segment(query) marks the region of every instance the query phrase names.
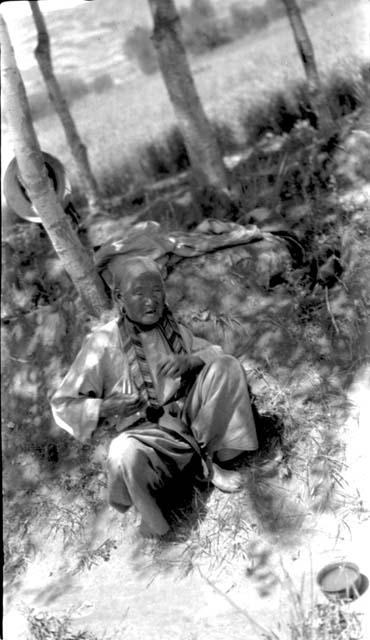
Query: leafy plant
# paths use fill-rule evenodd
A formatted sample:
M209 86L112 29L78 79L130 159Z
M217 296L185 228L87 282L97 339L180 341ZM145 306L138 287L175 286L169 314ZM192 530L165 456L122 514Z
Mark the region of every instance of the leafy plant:
M28 613L28 622L31 638L33 640L98 640L96 635L88 631L72 631L70 627L70 622L68 616L57 617L45 611L36 611L31 609Z

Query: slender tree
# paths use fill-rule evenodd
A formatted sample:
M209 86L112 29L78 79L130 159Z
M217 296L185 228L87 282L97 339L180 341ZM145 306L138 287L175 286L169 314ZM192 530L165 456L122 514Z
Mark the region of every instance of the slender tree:
M30 0L29 4L31 8L38 35L38 41L35 51L35 56L46 85L49 97L59 117L65 133L66 138L76 165L79 177L86 193L90 211L93 215L102 211L102 205L97 183L91 169L86 148L82 142L60 86L54 73L50 49L50 40L45 21L39 6L39 2L35 0Z
M195 179L199 184L224 189L228 187L228 178L222 155L211 126L202 106L193 78L182 39L180 19L173 0L148 0L154 23L153 38L158 57L159 64L170 100L173 106L188 154Z
M302 14L296 0L282 0L285 7L299 53L303 64L307 79L309 95L311 106L316 115L318 120L319 128L324 129L330 128L332 124L332 117L328 106L323 94L322 87L315 59L314 51L310 37L302 17Z
M5 21L0 16L0 28L2 59L2 83L4 99L4 110L9 130L13 140L13 147L21 178L29 197L43 224L57 253L90 314L97 316L110 307L105 294L103 284L95 269L91 256L81 244L58 200L47 172L31 118L29 105L23 81L17 65Z

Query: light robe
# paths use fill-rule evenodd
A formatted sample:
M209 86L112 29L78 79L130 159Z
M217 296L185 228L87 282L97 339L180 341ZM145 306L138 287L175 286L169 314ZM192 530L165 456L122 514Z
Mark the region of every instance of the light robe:
M193 335L186 327L179 325L186 351L200 357L205 364L185 397L174 405L171 401L181 382L166 376L158 376L157 367L162 359L171 353L170 347L158 329L154 329L140 333L146 358L152 373L154 385L160 404L165 404L165 413L158 425L150 423L135 425L141 413L128 417L118 417L114 420L116 429L122 433L111 441L108 459L109 502L122 512L133 503L150 525L161 520L154 493L188 464L195 453L187 440L165 428L175 424L178 432L191 434L199 445L210 456L223 449L232 449L240 451L253 450L258 446L244 370L238 360L224 354L221 348ZM98 426L100 407L103 400L117 394L137 393L123 346L117 321L113 320L86 337L79 353L51 402L54 419L58 425L80 440L86 441Z

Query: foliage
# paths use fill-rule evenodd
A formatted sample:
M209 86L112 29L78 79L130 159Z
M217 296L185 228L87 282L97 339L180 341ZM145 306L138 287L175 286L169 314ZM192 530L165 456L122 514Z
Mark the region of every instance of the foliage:
M229 11L220 15L210 0L192 0L189 6L182 6L179 11L183 41L188 52L195 56L201 55L251 34L255 34L262 30L275 20L285 16L285 9L283 3L272 0L266 0L261 4L247 6L243 3L237 2L231 4ZM137 24L128 34L124 42L123 49L128 59L136 61L142 72L148 76L158 71L158 64L152 42L150 29ZM316 4L313 0L307 0L303 5L303 10Z
M103 93L109 89L114 85L112 76L108 73L104 73L95 77L93 81L89 85L89 90L92 90L97 93Z
M232 171L240 190L228 209L215 192L202 193L196 203L180 178L151 190L142 183L178 174L189 166L184 145L177 127L160 132L149 144L142 144L136 157L114 155L115 138L119 138L120 151L129 127L113 117L115 137L99 110L94 111L94 137L100 150L108 149L109 163L97 160L108 195L120 194L118 205L112 204L112 219L122 221L124 213L142 213L150 219L155 215L167 228L188 228L197 203L201 214L258 224L263 228L279 217L289 230L290 261L278 266L273 278L259 279L269 255L254 248L246 259L237 249L179 263L166 281L177 312L195 332L223 345L226 351L242 358L251 389L261 447L256 457L240 463L248 489L235 496L225 496L197 485L191 502L174 514L176 540L186 544L180 567L185 573L207 562L212 569L243 566L262 597L273 592L277 576L270 564L270 553L256 544L261 537L289 544L304 526L305 515L336 511L340 527L346 521L343 506L342 449L339 429L349 409L343 397L343 385L351 380L355 360L363 355L358 344L366 317L365 302L351 299L341 243L342 231L351 225L354 246L362 264L366 263L367 232L339 202L332 164L341 145L341 131L353 109L364 102L366 76L353 69L346 75L328 78L326 94L338 121L331 140L317 140L304 86L298 83L262 96L255 105L240 106L241 135L237 135L229 117L213 118L215 130L224 152L240 152ZM105 480L102 470L111 433L100 433L94 441L83 446L52 425L47 398L63 376L90 325L40 226L24 224L15 225L4 243L6 268L4 275L3 338L4 393L3 422L4 482L4 551L6 584L16 590L23 573L50 540L58 537L71 560L72 571L88 571L111 557L117 543L115 534L109 529L109 539L95 540L95 519L105 503ZM358 629L358 620L334 606L318 607L313 602L310 611L298 609L291 625L291 638L322 640L339 631L345 640ZM31 612L29 620L35 638L89 638L88 632L71 632L67 618ZM132 522L126 517L118 521L126 536ZM162 544L151 549L160 567ZM45 139L54 140L46 128ZM350 509L362 509L354 501ZM247 139L251 146L242 154ZM140 189L131 188L140 181Z
M314 157L310 158L310 150L315 134L315 118L309 108L307 88L303 83L293 88L290 95L280 91L274 94L261 106L252 107L245 113L240 113L240 123L244 130L243 138L256 145L249 155L249 159L241 162L234 173L241 186L239 208L252 208L264 205L277 206L280 197L299 195L303 189L311 189L310 180L314 179L324 185L329 178L321 161L325 158L327 162L337 147L334 135L327 150L323 145L317 171L313 169ZM124 184L130 185L141 176L142 180L150 181L176 175L187 169L189 162L183 140L178 128L175 124L161 137L143 145L137 151L139 172L135 172L132 159L114 172L111 168L107 177L104 170L103 179L107 194L122 193ZM360 78L350 80L334 78L327 87L327 99L337 119L348 114L348 104L357 109L364 99L365 85ZM212 126L224 155L242 151L242 142L238 139L232 126L226 121L213 121ZM207 216L214 205L214 198L201 198L198 203ZM278 141L276 152L269 152L269 139ZM235 218L238 207L233 213L228 209L227 217ZM286 167L287 154L292 158Z
M168 132L164 141L154 141L142 147L141 154L142 158L141 165L143 172L152 178L162 178L167 175L174 175L180 172L188 169L190 165L185 145L180 131L177 126L173 126Z
M361 619L361 615L352 611L347 611L338 603L317 604L307 615L302 625L294 625L292 628L292 638L316 640L361 640L363 637Z
M292 89L291 96L279 91L274 94L261 106L250 107L245 113L240 113L240 121L244 131L244 137L252 144L258 142L263 136L273 134L277 136L283 136L288 133L298 131L302 123L303 130L306 124L316 127L316 118L309 106L308 92L306 84L299 84ZM175 125L167 134L162 136L160 141L154 141L142 147L140 169L144 176L151 179L155 178L159 179L167 175L173 175L188 168L188 160L180 132ZM337 119L348 114L363 103L366 85L359 79L341 77L336 74L325 89L328 102ZM213 121L212 125L218 142L224 154L234 153L241 149L241 144L236 141L235 133L231 125L226 122ZM128 165L122 170L127 174L130 169ZM294 184L294 176L289 180Z
M66 74L58 80L64 97L69 105L85 96L89 91L89 87L82 78ZM37 120L46 116L53 112L53 107L47 95L46 87L32 93L28 97L33 120Z
M188 7L183 7L180 11L182 34L185 46L190 53L197 55L226 43L232 39L226 23L218 19L210 0L193 0ZM158 65L154 46L151 40L151 30L138 24L129 32L124 43L124 51L129 59L136 60L143 74L151 75L157 71Z
M71 631L69 617L67 616L58 617L47 612L42 611L38 612L30 610L28 614L28 624L32 640L98 640L96 636L90 632L86 631Z
M249 38L197 59L192 65L196 83L207 114L212 121L224 123L229 126L240 146L245 146L247 137L250 144L255 141L264 114L267 128L274 131L274 112L270 105L275 93L282 91L289 105L295 102L294 93L302 85L303 71L298 61L294 41L289 35L289 23L280 21L270 30L262 32L258 38ZM175 124L175 118L164 87L159 76L148 79L140 77L100 94L89 92L82 101L75 101L72 107L73 116L82 138L88 145L93 171L108 197L130 191L151 179L152 173L146 174L145 143L164 143L169 129ZM351 10L341 3L333 13L330 5L322 3L308 15L310 29L315 33L315 48L321 67L323 78L327 86L334 71L344 78L352 79L358 88L366 87L366 79L359 74L360 65L367 62L358 33L361 37L361 12ZM63 141L57 119L52 115L35 124L42 147L56 154L67 168L73 185L79 190L75 170ZM329 31L322 27L328 23L332 26ZM308 118L307 107L301 117Z
M278 7L279 11L273 17L279 17L285 12L281 10L281 4L269 2L264 5L249 8L242 4L238 3L233 4L230 9L234 37L242 37L250 33L254 33L266 27L271 18L271 13L269 18L268 5L274 7Z
M140 68L143 73L149 75L157 71L158 65L155 49L151 39L150 31L145 27L138 25L128 34L124 44L124 52L128 59L132 59L136 60Z
M87 328L70 283L61 271L45 236L37 225L20 225L8 248L6 281L8 306L6 310L4 338L6 371L3 377L4 393L8 399L3 431L4 471L6 569L8 574L18 574L25 565L19 559L32 557L33 549L28 546L28 528L20 528L19 523L32 523L36 513L48 522L52 530L66 537L66 541L82 537L91 500L96 508L99 491L105 489L89 459L96 444L82 445L50 428L50 412L47 401L48 395L61 379ZM304 353L312 353L313 381L319 376L318 388L308 380L308 390L314 397L306 422L302 420L302 409L289 380L277 386L275 381L261 390L259 382L255 389L260 420L272 419L271 441L266 440L261 460L268 454L275 460L277 445L283 456L294 460L303 476L312 475L311 499L317 509L325 509L341 468L327 462L338 458L334 427L328 433L325 397L336 392L335 388L324 384L328 372L316 368L322 353L330 353L330 345L336 343L336 354L346 350L346 343L340 349L323 296L322 287L314 295L309 292L312 277L311 262L302 263L299 271L287 272L286 295L274 298L272 291L253 291L256 281L250 268L248 275L230 272L225 254L210 256L187 261L168 279L169 293L174 290L178 297L174 309L189 322L195 332L223 345L226 351L243 356L247 349L255 380L267 369L282 380L281 353L288 359L295 374ZM324 210L319 193L316 200L312 188L308 203L313 212L303 222L301 242L307 254L319 261L320 247L339 248L334 226L329 224L331 209ZM247 514L252 507L266 525L276 529L276 513L272 508L274 495L267 496L264 478L265 470L257 459L254 474L255 502L230 502L225 519L237 532L240 518L245 519L245 537L251 530ZM230 530L221 525L223 507L209 503L212 515L203 536L202 529L192 531L196 539L192 547L198 555L203 544L217 558ZM309 163L303 164L305 144L312 141L310 133L294 131L281 153L298 154L303 176L313 169ZM50 492L59 485L60 470L67 464L68 471L59 490L63 492L56 500L34 501L28 495L37 496L47 476ZM100 557L99 547L80 556L85 567ZM345 305L337 317L342 339L349 327L342 323L349 312ZM308 461L306 440L313 432L314 424L317 446L313 446ZM17 542L19 555L10 542L17 531L23 531L21 544ZM241 552L244 537L239 532L234 552ZM84 485L84 504L78 505L77 496ZM75 498L72 513L63 496ZM282 441L277 426L280 422L286 425ZM324 413L314 409L318 401ZM307 390L303 392L307 409ZM259 309L264 308L263 321ZM253 261L258 265L258 253Z
M185 7L181 9L180 14L184 42L188 51L195 55L199 55L205 52L214 49L232 41L232 35L229 29L229 21L218 17L216 12L212 4L209 0L193 0L189 7Z

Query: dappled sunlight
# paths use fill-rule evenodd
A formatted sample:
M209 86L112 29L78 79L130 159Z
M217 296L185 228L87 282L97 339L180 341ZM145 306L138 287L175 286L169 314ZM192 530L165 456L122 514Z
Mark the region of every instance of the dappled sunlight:
M6 445L13 454L13 467L5 470L5 488L16 500L14 513L28 522L31 530L49 531L46 538L9 530L16 538L23 537L19 550L36 573L41 551L53 555L54 540L62 541L61 566L44 586L35 582L33 594L46 606L64 599L64 592L73 593L74 576L85 576L112 556L125 538L130 550L129 556L138 575L147 576L154 561L160 572L171 566L174 571L192 572L199 562L207 562L213 572L224 562L248 561L247 542L256 534L269 537L283 547L295 543L314 525L308 513L321 513L330 508L341 474L336 421L339 410L345 413L347 407L338 405L343 393L344 378L340 355L347 352L346 333L353 329L346 319L353 310L345 289L339 284L325 292L325 288L316 289L314 296L309 293L301 272L296 276L290 265L268 262L272 277L278 270L286 280L273 287L265 278L257 280L259 254L257 242L254 246L253 268L238 270L237 266L250 249L246 246L182 260L173 266L167 278L168 299L178 318L189 324L195 333L223 346L226 352L238 355L244 363L255 404L261 451L244 467L245 487L240 495L230 497L200 487L180 495L175 493L172 514L175 540L159 546L140 542L137 536L137 516L131 511L120 518L105 508L106 482L102 472L110 435L97 436L91 445L83 445L50 432L50 411L45 397L62 378L73 354L77 351L86 322L76 323L76 304L51 308L46 306L27 318L33 325L22 322L10 332L9 349L17 359L9 370L9 388L14 396L12 426L6 435ZM28 423L33 437L24 443L24 408L15 402L16 394L27 391L25 383L33 370L34 394L30 399ZM27 575L31 585L33 578L23 561L15 562L15 549L8 549L6 558L14 557L8 571L15 576ZM35 358L32 363L21 361L25 351ZM333 353L333 344L345 340L342 348ZM38 423L45 425L45 432L34 430ZM42 499L29 500L29 490ZM341 330L338 336L332 317ZM37 403L39 409L33 413L32 406ZM334 411L333 401L336 397L338 402ZM7 528L12 516L6 516ZM64 565L69 555L71 564ZM34 540L31 547L25 543Z
M69 15L71 22L67 31L62 13L48 20L55 43L55 70L65 78L62 84L103 194L104 215L87 217L86 196L59 130L60 124L50 110L33 69L24 69L27 86L34 86L31 102L41 146L59 156L74 183L71 195L81 223L74 228L87 252L95 257L106 241L137 242L133 250L151 252L163 269L167 303L178 321L241 361L245 372L260 447L223 464L241 475L241 491L225 494L204 479L198 458L155 497L171 528L162 538L145 537L139 512L133 507L121 514L108 505L107 457L110 444L118 432L108 420L100 420L90 440L82 443L60 428L51 416L50 400L80 349L82 338L118 315L118 305L99 318L90 318L41 224L25 222L5 205L2 329L3 393L4 584L9 615L6 628L24 629L39 639L106 640L156 636L163 640L223 640L227 637L259 638L248 612L253 611L266 627L268 640L284 640L283 627L293 607L296 618L285 635L289 640L306 639L311 615L323 625L326 610L312 585L303 585L303 576L313 582L323 556L336 552L345 539L348 553L357 552L351 527L368 519L366 503L358 490L358 469L366 470L364 439L366 393L361 380L348 396L348 389L369 359L365 334L368 318L370 257L367 211L370 179L369 114L365 107L368 55L364 48L363 0L356 0L357 13L344 2L317 2L305 10L324 84L324 94L335 119L329 134L318 131L300 61L284 15L255 32L197 55L190 60L196 83L227 169L231 190L195 185L189 167L189 156L160 74L144 77L124 55L126 2L113 22L97 0L81 31L82 8ZM85 362L90 369L99 363L110 336L101 330ZM144 28L149 15L148 1L131 2L133 15ZM222 18L245 11L239 3L214 1ZM95 409L101 398L88 381L86 393ZM22 43L29 51L34 39L30 32ZM85 376L78 371L75 382L79 387Z
M265 534L278 542L280 546L290 545L302 539L303 525L307 523L307 505L300 499L296 480L293 484L276 479L276 472L269 478L271 472L267 469L257 467L250 473L248 490L251 507L260 525L260 533Z

